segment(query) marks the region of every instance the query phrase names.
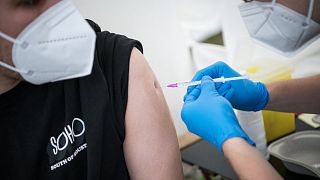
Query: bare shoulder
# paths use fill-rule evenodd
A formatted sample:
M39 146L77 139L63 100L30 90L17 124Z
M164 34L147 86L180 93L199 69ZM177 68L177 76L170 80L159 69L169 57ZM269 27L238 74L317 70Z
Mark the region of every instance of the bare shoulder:
M130 85L130 81L138 85L144 84L144 87L142 88L155 88L156 83L158 83L155 76L150 67L147 61L143 55L137 48L133 48L130 59L129 78L129 87Z
M134 48L131 53L129 73L128 98L126 113L125 125L126 133L124 145L124 149L126 161L131 179L182 179L182 174L181 161L175 129L164 97L160 86L155 76L146 60L139 50Z

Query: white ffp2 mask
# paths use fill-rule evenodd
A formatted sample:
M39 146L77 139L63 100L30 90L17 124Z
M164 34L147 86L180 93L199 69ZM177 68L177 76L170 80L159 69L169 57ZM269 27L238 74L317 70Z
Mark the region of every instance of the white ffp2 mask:
M85 21L76 8L69 0L63 0L47 10L27 26L15 39L1 32L0 33L0 37L1 37L13 43L12 54L13 63L15 67L11 66L0 61L0 65L9 69L20 73L25 80L33 84L40 84L80 77L90 74L93 65L95 44L96 37L95 33L88 23Z
M309 7L308 15L307 17L292 10L276 2L276 0L272 0L272 2L259 2L255 1L244 3L239 6L240 13L244 21L248 31L251 37L264 45L271 47L275 51L288 57L292 57L320 37L320 24L319 24L311 19L314 6L314 0L310 0Z

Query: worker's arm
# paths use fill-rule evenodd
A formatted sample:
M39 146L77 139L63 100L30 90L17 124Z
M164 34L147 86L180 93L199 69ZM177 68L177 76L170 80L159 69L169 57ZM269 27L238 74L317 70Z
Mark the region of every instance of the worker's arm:
M154 179L155 180L176 180L183 179L181 158L178 146L177 136L175 130L167 105L160 86L153 73L142 54L137 49L133 49L130 60L128 97L128 101L126 113L125 125L126 135L124 145L124 150L126 161L131 179L146 180Z
M267 161L266 161L258 150L251 146L244 140L241 138L231 138L224 142L223 147L224 155L228 160L239 178L240 179L248 179L271 180L275 180L282 179L281 177Z
M299 79L290 80L286 81L280 81L267 84L267 88L269 92L269 101L265 109L270 110L282 111L287 112L297 112L312 113L316 113L316 114L320 113L320 75L317 76Z
M240 179L282 179L277 173L255 148L248 144L254 144L242 129L235 115L231 104L223 97L218 93L215 87L215 83L208 76L204 76L202 79L201 85L196 87L185 96L185 102L181 114L183 121L187 124L188 130L200 136L214 145L221 151L222 150Z
M217 84L216 87L219 93L227 99L228 99L234 108L246 111L258 111L263 109L270 110L289 112L314 113L320 113L320 75L312 77L292 80L274 82L266 85L262 83L249 80L241 80ZM205 74L215 78L223 76L226 77L233 77L241 75L226 64L222 62L218 62L200 71L194 76L193 80L200 80ZM191 93L192 87L187 91Z

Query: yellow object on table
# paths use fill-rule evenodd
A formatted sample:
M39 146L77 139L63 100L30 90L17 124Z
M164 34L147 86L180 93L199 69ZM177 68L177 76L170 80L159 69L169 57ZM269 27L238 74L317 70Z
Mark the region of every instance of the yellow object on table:
M287 80L291 79L291 76L293 69L290 65L277 62L272 62L269 60L263 60L258 64L250 65L246 70L248 73L251 80L258 81L265 83L281 80ZM272 111L263 110L264 127L266 132L267 142L274 140L292 132L295 130L295 117L294 113L288 113Z

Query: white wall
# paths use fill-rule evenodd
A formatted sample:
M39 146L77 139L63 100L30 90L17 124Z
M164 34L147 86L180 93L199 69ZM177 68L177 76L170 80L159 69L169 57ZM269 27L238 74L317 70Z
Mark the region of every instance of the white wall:
M123 0L73 0L80 10L85 18L91 19L98 23L102 29L121 34L141 41L144 47L144 54L159 80L162 85L171 82L189 80L193 74L186 43L179 25L176 10L176 5L174 0L137 0L133 1ZM180 117L180 113L185 89L163 89L171 112L178 135L182 134L186 129Z

